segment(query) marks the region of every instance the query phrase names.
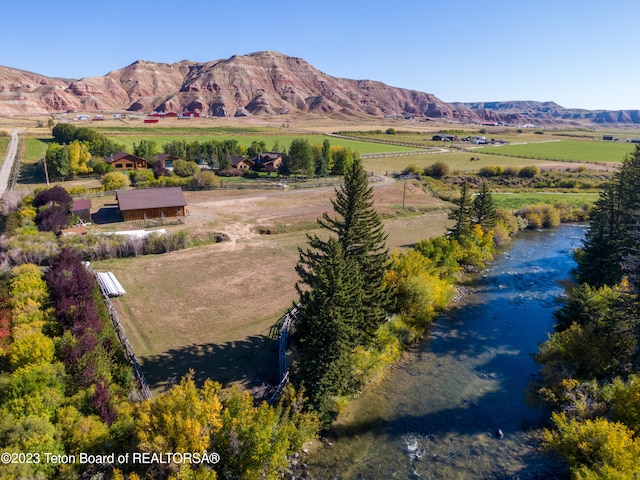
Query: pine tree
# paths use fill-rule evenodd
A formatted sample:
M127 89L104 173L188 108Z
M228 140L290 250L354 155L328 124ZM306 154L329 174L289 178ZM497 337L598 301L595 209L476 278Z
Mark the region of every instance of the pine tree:
M325 400L346 392L350 368L348 357L358 341L360 334L359 328L363 314L362 304L363 300L362 280L352 259L345 258L342 248L338 240L333 237L326 241L314 236L308 236L310 248L305 251L300 250L300 259L296 269L301 279L301 284L296 285L300 298L301 309L296 326L300 364L297 374L299 381L306 387L313 405L323 413Z
M373 188L368 185L368 180L361 161L358 157L346 170L343 185L336 193L336 198L331 201L337 217L332 217L325 213L319 223L337 235L345 257L354 261L354 267L361 273L363 284L363 311L364 315L360 329L362 333L362 344L366 345L372 340L376 330L387 318L387 312L392 308L390 293L383 288L384 275L390 258L385 243L387 238L381 219L374 207Z
M495 227L497 222L495 205L494 205L491 193L486 182L484 182L479 193L475 197L473 203L473 212L474 222L483 228L483 230L487 231Z
M577 253L578 265L576 271L576 277L579 283L587 283L593 286L613 285L621 279L622 272L620 266L621 255L620 228L620 200L616 186L612 185L601 192L600 197L596 204L582 248Z
M461 189L461 194L459 199L453 201L453 203L458 206L449 214L449 219L456 221L454 227L450 230L450 234L457 239L464 237L470 233L472 224L472 207L473 205L467 182L463 182Z
M321 154L316 161L316 174L320 176L327 176L329 172L329 167L333 162L331 151L330 141L326 138L323 142Z
M637 216L640 211L640 191L637 186L640 185L640 146L636 146L635 151L624 159L621 168L617 173L612 184L601 193L594 210L583 246L577 256L578 264L576 275L578 281L588 283L593 286L613 285L619 282L624 274L623 262L639 248L637 232ZM631 271L626 272L633 275Z

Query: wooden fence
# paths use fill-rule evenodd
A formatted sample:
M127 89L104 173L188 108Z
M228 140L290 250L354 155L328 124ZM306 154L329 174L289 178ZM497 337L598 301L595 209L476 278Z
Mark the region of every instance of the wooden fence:
M24 137L19 134L19 141L14 159L7 158L6 161L14 161L11 173L11 177L9 183L9 190L14 191L19 178L21 158L21 154L24 146Z
M100 282L98 282L106 306L115 332L120 342L133 369L139 387L138 394L141 400L146 400L151 399L152 395L149 387L124 330L122 326L117 313L107 293ZM94 276L97 281L97 273L89 266L86 267Z
M278 345L279 384L267 390L261 401L265 399L268 403L273 404L278 402L285 388L289 381L289 369L287 355L289 333L291 326L295 323L300 307L299 303L279 319L270 329L269 336L272 340L277 341Z

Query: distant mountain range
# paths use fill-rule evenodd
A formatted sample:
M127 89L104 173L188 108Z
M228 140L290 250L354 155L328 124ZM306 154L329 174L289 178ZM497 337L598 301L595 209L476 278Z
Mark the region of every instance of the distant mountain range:
M196 111L203 115L227 117L242 116L272 116L292 114L315 114L342 120L371 117L409 117L426 120L439 120L467 123L495 123L549 125L571 123L576 125L593 124L640 124L640 110L613 111L566 109L552 102L516 101L512 102L446 103L432 94L394 87L376 81L336 78L319 71L303 59L288 56L277 52L267 51L203 63L189 61L167 64L139 60L128 66L101 76L78 79L52 78L0 65L0 115L9 116L68 112L116 112L127 111L143 113Z

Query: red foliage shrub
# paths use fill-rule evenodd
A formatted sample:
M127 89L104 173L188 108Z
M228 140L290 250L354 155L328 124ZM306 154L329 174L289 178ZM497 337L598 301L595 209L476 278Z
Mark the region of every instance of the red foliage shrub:
M55 186L45 190L43 190L36 195L33 202L33 206L37 208L46 205L56 205L62 208L66 213L70 213L72 202L72 198L64 188L59 186Z

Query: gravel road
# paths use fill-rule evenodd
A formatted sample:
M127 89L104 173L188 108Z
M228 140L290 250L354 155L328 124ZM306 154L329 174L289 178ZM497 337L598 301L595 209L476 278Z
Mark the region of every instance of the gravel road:
M13 130L11 134L11 140L8 148L6 157L0 168L0 199L8 188L8 184L16 157L19 141L19 130Z

